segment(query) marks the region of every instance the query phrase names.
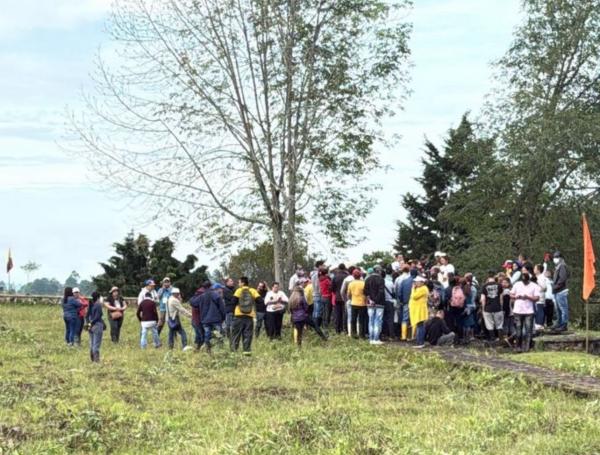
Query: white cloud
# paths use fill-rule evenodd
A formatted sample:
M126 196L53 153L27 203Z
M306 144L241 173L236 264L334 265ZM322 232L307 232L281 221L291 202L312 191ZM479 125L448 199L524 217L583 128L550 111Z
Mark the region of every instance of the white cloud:
M8 36L22 32L28 32L38 29L63 29L70 28L82 23L102 19L110 8L112 0L21 0L15 1L3 2L0 18L0 36Z

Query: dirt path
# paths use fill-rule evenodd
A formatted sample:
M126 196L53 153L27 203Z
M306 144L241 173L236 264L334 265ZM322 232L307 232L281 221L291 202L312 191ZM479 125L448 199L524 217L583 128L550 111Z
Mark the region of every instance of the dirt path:
M600 378L593 377L568 373L507 359L493 355L480 355L460 349L441 349L438 351L441 357L452 364L459 366L466 366L478 368L486 368L498 371L516 374L520 374L529 381L538 382L550 387L558 388L565 391L574 393L581 396L600 396Z

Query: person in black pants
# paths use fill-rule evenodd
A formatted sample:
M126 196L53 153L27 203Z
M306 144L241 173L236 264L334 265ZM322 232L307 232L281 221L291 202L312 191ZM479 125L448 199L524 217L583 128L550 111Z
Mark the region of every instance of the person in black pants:
M279 288L279 283L274 282L270 291L266 295L265 299L266 313L265 321L267 334L270 339L281 339L281 334L283 317L286 305L288 302L287 296Z
M110 328L111 340L114 343L118 343L120 339L120 333L124 318L124 313L127 308L127 304L121 296L118 287L113 287L110 291L108 299L103 303L107 310Z
M342 288L344 281L349 275L345 265L342 262L334 272L332 283L332 291L335 296L335 305L333 309L333 317L335 332L339 334L346 332L347 318L345 308L345 300L341 293Z

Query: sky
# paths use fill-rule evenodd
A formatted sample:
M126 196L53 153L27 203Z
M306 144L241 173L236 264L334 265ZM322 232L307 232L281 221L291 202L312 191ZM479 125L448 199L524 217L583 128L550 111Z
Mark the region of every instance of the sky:
M112 255L112 243L122 240L129 230L142 231L154 239L171 234L160 226L147 224L135 205L111 192L110 187L94 179L85 163L64 152L60 146L65 133L65 114L81 106L81 95L91 83L95 54L110 44L104 29L111 0L0 0L0 146L0 255L5 258L10 247L15 265L11 276L12 282L24 284L25 276L20 266L31 260L42 265L34 277L54 277L63 282L74 269L85 279L102 271L98 264ZM400 135L401 139L393 149L382 151L382 161L391 168L372 177L384 188L377 196L377 206L365 221L366 240L334 257L327 257L328 261L359 260L363 253L375 250L391 250L396 232L396 221L404 216L400 206L402 194L419 190L413 179L421 173L420 161L425 137L440 145L448 129L456 125L464 112L470 111L475 119L492 87L494 73L490 63L504 54L511 42L514 28L521 19L518 0L414 0L414 6L408 17L414 26L410 45L412 54L411 93L403 111L385 123L386 132ZM193 244L181 242L175 254L182 258L192 251L212 269L219 264ZM7 279L3 265L0 281Z

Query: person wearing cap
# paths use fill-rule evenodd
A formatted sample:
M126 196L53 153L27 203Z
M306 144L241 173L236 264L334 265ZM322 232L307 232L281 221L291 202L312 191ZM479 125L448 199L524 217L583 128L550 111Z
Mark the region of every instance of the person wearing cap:
M349 283L347 287L347 297L351 302L351 336L354 338L366 338L368 321L366 301L366 297L364 292L365 282L362 278L362 271L357 268L352 273L354 280ZM357 322L358 324L358 332L357 329Z
M120 333L124 318L124 312L127 308L127 304L120 294L119 287L113 286L110 291L108 298L104 303L104 305L107 310L110 329L111 339L112 343L118 343L120 339Z
M138 295L138 297L137 301L138 305L144 300L147 293L151 293L152 299L156 302L158 302L158 295L155 289L155 284L154 280L150 279L147 279L144 283L144 287L143 287Z
M383 318L383 314L385 307L385 282L382 275L384 270L379 266L375 266L370 274L366 279L364 285L364 291L367 301L368 325L369 340L370 344L376 345L383 344L380 340L380 336L382 328Z
M416 333L416 341L415 348L423 348L425 344L425 323L428 318L428 304L427 306L429 292L427 286L425 286L426 280L423 276L418 275L413 279L414 286L411 292L409 304L410 322Z
M222 342L222 336L221 331L223 323L225 319L225 308L222 294L222 290L224 286L219 283L212 285L210 281L203 282L204 291L199 299L200 319L202 324L204 343L209 354L212 348L211 343L211 339L214 333L218 334L218 339Z
M153 297L159 305L159 314L158 331L160 335L165 324L165 322L167 305L168 301L171 296L172 292L172 288L171 281L169 277L165 277L162 281L162 285L158 292L153 293Z
M171 295L167 301L166 310L166 319L169 330L168 339L168 345L169 349L173 349L175 340L177 334L181 336L182 349L187 351L187 334L181 323L181 315L183 315L190 319L192 315L189 311L182 306L180 290L177 288L170 288Z
M75 337L74 341L75 345L80 346L81 342L81 336L84 327L85 317L88 311L89 303L87 299L81 295L80 289L77 287L73 287L73 296L80 301L81 305L78 311L77 329L75 333Z
M155 301L152 299L152 295L149 291L145 296L145 299L138 306L136 315L141 325L141 334L140 345L142 349L145 349L147 345L147 334L149 330L152 334L153 341L155 348L159 348L161 345L157 325L159 318Z
M552 330L557 331L566 331L568 327L569 312L568 297L569 292L568 285L569 272L562 254L558 251L556 251L553 256L553 260L555 267L552 289L556 303L557 319L556 325L552 327Z

